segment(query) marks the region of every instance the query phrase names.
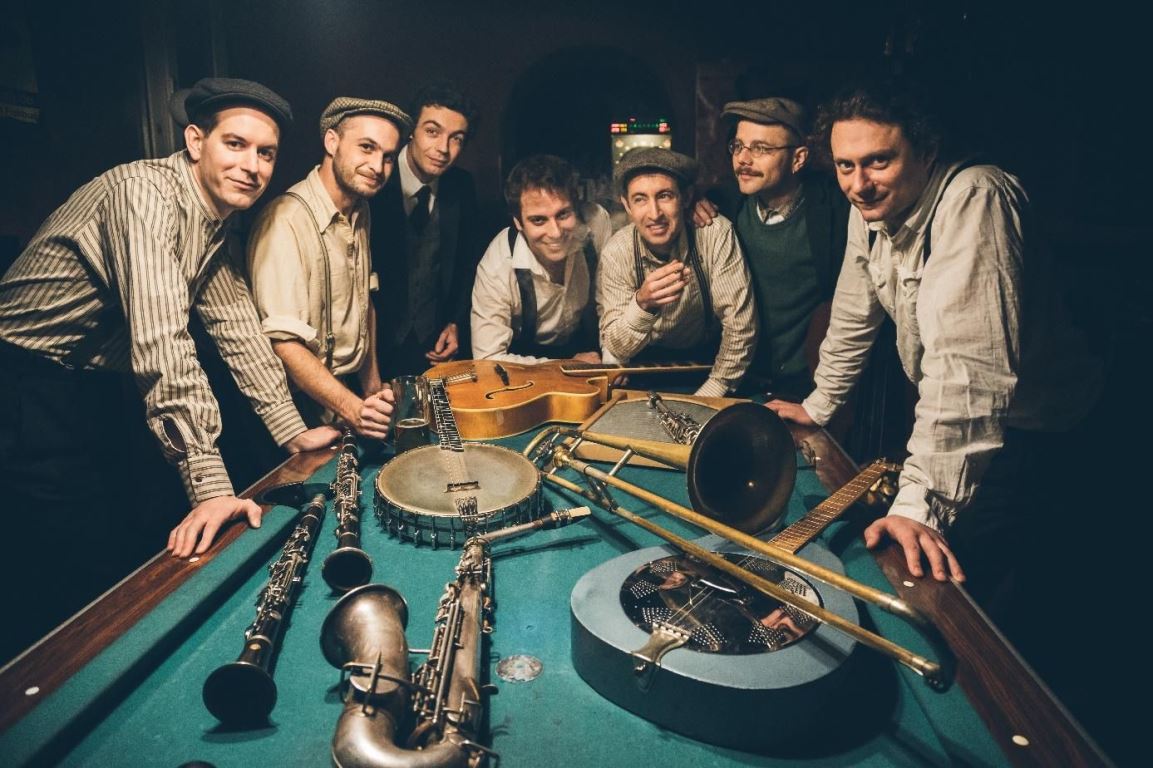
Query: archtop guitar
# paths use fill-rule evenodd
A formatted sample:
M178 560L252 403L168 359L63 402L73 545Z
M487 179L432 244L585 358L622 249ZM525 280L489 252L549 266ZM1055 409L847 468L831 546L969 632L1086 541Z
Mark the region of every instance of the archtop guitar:
M613 382L618 376L631 374L673 373L709 371L713 364L696 362L620 365L561 360L532 365L485 360L469 361L465 360L440 364L426 371L427 378L443 378L451 394L451 403L460 436L467 440L495 439L523 433L548 422L582 423L607 401Z

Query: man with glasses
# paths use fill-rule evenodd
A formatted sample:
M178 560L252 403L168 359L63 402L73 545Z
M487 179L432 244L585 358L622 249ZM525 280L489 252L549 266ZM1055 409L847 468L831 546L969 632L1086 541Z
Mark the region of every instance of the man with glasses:
M728 145L734 174L743 198L727 206L752 276L760 329L757 351L746 380L747 386L797 400L812 391L816 351L827 327L829 307L846 242L848 203L829 179L807 172L810 155L806 142L806 115L801 105L789 99L776 97L726 103L721 118L735 123L735 135ZM702 226L709 224L717 209L704 199L697 206L694 219Z

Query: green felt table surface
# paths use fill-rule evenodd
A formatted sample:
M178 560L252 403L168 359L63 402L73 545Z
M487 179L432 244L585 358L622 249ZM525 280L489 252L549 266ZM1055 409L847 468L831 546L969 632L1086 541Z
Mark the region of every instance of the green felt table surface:
M200 701L203 680L217 667L237 658L259 594L296 513L288 507L274 507L262 528L246 532L0 738L4 764L22 765L39 753L68 766L177 766L196 759L218 766L284 765L315 766L329 764L329 743L341 707L337 686L340 674L322 658L319 640L320 625L336 599L321 579L319 564L335 546L331 505L273 669L279 697L268 726L252 730L228 730L220 726ZM490 700L486 741L500 755L504 766L605 765L653 766L824 765L1004 765L1002 752L958 686L943 694L930 691L916 675L887 660L872 684L845 691L860 719L823 724L827 737L807 740L777 754L750 754L695 741L641 719L601 697L575 674L571 658L569 596L576 581L593 567L628 550L662 543L653 536L598 509L593 519L570 527L497 542L493 547L495 622L488 640L488 676L500 689ZM459 557L458 550L422 548L389 537L366 512L362 542L375 564L374 581L395 587L409 605L408 640L413 649L429 646L437 603ZM848 523L836 523L824 535L852 578L888 590L887 581ZM828 495L815 474L802 460L787 516L793 521ZM492 672L501 657L524 653L540 659L543 672L531 682L503 682ZM631 477L679 502L685 501L685 475L675 471L628 468ZM931 653L914 630L883 612L865 608L867 617L883 635L931 657ZM660 520L678 534L694 538L698 530L618 494L621 504ZM371 510L377 465L362 466L362 504ZM103 702L97 717L77 718L76 712L96 699ZM577 504L546 487L546 499L557 508ZM321 483L331 480L335 462L330 462L312 478ZM528 440L523 437L501 442L519 450ZM75 741L63 754L52 744ZM70 727L80 738L61 738Z

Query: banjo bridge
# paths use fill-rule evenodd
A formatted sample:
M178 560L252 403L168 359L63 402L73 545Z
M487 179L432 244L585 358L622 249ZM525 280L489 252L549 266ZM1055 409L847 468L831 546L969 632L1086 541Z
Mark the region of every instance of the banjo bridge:
M467 480L469 481L457 482L449 482L446 486L446 493L453 493L458 492L478 490L481 487L479 481L473 480Z

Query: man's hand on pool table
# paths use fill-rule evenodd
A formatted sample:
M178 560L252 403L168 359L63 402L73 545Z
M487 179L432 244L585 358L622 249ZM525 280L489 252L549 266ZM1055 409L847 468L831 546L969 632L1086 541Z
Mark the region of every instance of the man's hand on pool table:
M927 559L933 576L937 581L946 581L950 576L958 581L964 581L965 576L959 562L948 546L944 536L932 528L912 519L896 515L887 515L876 520L865 529L863 536L867 547L872 550L889 536L900 545L905 555L909 572L915 577L923 577L922 555Z
M251 527L259 527L261 523L262 509L254 501L230 496L223 496L210 499L196 506L177 527L170 532L167 548L175 557L183 558L193 554L201 554L208 550L216 535L224 524L232 520L246 518Z

